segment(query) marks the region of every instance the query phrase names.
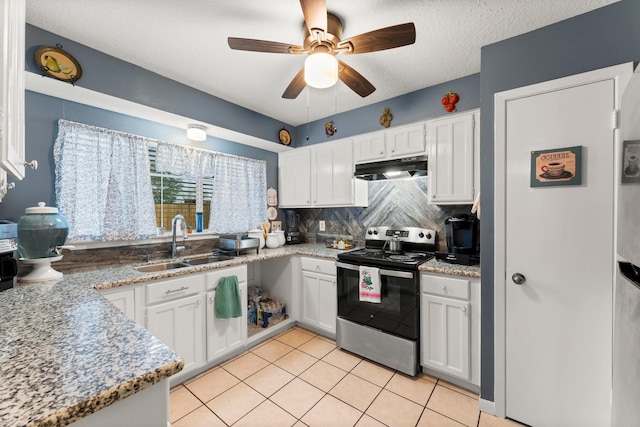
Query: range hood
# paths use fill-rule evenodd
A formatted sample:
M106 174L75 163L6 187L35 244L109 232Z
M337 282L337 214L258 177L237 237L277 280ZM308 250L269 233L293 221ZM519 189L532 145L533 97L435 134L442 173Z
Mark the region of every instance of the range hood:
M427 175L427 156L416 156L404 158L363 164L356 164L355 169L354 177L357 178L370 181L375 180L392 179L425 176Z

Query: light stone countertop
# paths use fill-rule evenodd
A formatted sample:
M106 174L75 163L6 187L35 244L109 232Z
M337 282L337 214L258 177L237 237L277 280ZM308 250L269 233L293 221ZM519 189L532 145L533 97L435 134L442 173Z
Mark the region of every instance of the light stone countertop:
M336 259L341 250L327 248L318 244L302 244L262 250L256 254L242 255L231 260L161 272L143 273L134 270L131 265L107 267L91 271L67 274L58 282L21 285L0 293L0 425L5 427L30 425L37 426L67 425L176 373L183 369L183 360L150 333L134 322L99 294L95 289L105 289L264 260L299 255ZM458 266L432 260L422 265L419 271L479 277L479 267Z

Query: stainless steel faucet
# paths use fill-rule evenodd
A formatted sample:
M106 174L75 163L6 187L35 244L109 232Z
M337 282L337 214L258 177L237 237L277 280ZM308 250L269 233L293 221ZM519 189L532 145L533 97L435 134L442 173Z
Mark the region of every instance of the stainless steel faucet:
M172 236L171 255L172 259L176 259L180 253L184 250L186 246L187 230L187 226L185 218L181 214L177 214L172 221ZM177 223L179 220L181 223L181 228L183 232L183 242L182 246L177 246L176 239L176 235Z

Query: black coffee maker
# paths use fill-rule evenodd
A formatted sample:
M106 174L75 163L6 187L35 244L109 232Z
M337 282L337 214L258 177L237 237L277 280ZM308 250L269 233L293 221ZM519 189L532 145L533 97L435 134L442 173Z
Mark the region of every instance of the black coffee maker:
M286 211L286 219L287 223L285 231L286 244L298 244L302 243L301 234L298 227L299 227L300 217L295 211L291 210Z
M447 252L440 252L436 253L436 258L443 261L455 264L468 265L476 264L480 261L479 253L479 224L475 215L467 214L457 214L450 217L445 220L445 234L447 245Z

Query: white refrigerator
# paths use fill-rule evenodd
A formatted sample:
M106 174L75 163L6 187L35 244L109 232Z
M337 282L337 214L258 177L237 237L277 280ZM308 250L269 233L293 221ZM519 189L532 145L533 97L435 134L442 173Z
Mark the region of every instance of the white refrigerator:
M640 66L634 73L623 95L620 116L620 150L618 150L618 166L617 243L617 258L618 264L614 300L614 322L612 408L612 427L640 426L640 165Z

